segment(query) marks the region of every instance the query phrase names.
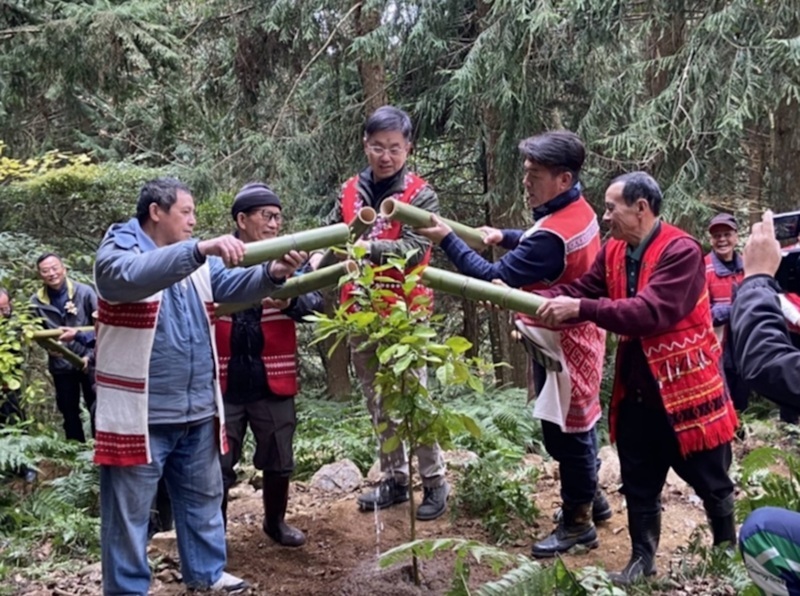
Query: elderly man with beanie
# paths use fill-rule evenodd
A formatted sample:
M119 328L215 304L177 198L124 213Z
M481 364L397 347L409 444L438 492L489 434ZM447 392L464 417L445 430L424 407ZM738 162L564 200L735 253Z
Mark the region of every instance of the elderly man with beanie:
M231 315L219 317L215 328L220 366L220 380L223 396L229 452L221 456L224 492L222 505L223 515L227 522L228 491L236 481L234 467L241 458L248 423L255 438L256 446L253 462L256 468L263 471L264 532L281 546L301 546L306 542L303 532L285 523L290 479L294 466L292 443L296 425L295 396L297 392L296 325L304 316L323 309L322 296L318 291L288 300L265 299L261 304ZM236 196L230 211L236 227L234 234L245 243L274 238L280 233L282 222L282 205L276 194L266 184L256 182L245 185Z
M735 287L742 281L744 273L742 259L736 249L738 242L738 225L734 215L719 213L710 220L708 229L712 250L705 258L706 271L712 319L715 333L723 349L723 367L726 381L734 405L737 411L743 411L748 405L749 389L737 373L729 344L730 326L729 322Z

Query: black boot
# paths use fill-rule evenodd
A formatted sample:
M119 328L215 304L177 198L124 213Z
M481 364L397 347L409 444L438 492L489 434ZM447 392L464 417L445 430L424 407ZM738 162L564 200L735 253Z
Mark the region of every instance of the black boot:
M591 549L596 548L599 544L591 513L592 503L586 503L581 505L573 506L564 505L562 518L554 532L545 539L532 545L532 555L537 558L548 558L567 551L574 546L579 544Z
M648 512L639 511L628 509L629 534L631 539L632 549L631 557L627 565L621 572L608 574L611 581L618 585L627 586L645 577L656 575L655 557L660 537L661 515L660 506L656 509Z
M713 537L713 545L718 546L725 545L728 550L735 550L737 542L735 521L733 509L734 509L734 498L732 494L715 506L713 515L709 512L708 507L706 510Z
M376 509L383 509L409 500L409 490L408 485L402 485L394 478L389 478L380 481L379 485L373 490L359 496L357 500L360 510L365 511L373 511Z
M613 513L612 509L602 489L598 487L595 494L592 504L592 519L595 524L606 521L612 517ZM553 522L558 524L561 520L563 515L563 509L559 508L553 515Z
M223 497L221 505L221 509L225 531L227 531L227 517L228 495L228 490L224 490Z
M305 543L305 536L300 530L285 523L285 515L288 502L288 497L290 478L282 476L265 474L263 478L263 501L265 513L265 520L263 524L263 531L277 543L283 546L299 547Z

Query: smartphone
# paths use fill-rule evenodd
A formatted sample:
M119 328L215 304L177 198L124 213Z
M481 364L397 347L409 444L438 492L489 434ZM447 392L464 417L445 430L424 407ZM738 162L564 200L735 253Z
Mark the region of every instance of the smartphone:
M776 214L773 217L774 226L776 239L780 241L791 240L797 241L800 234L800 211Z

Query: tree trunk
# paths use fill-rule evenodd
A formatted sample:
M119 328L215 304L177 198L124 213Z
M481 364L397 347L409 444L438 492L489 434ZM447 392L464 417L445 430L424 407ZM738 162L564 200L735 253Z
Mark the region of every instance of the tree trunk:
M480 326L478 318L478 313L477 304L473 301L462 298L463 326L462 336L472 343L472 348L466 352L466 356L470 358L475 357L479 355L480 339Z
M774 114L774 127L772 133L772 155L770 172L771 186L771 199L768 204L776 211L796 210L800 205L800 104L794 99L782 98Z
M358 69L362 85L365 104L365 111L369 114L379 107L388 104L388 99L386 91L386 81L384 64L382 60L377 60L362 56L357 56ZM370 33L380 26L381 13L377 10L366 10L362 6L355 11L356 34L360 37Z

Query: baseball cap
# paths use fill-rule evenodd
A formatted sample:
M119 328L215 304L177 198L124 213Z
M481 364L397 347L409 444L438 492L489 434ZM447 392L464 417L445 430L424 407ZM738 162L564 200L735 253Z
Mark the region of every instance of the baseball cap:
M730 214L725 213L721 213L714 216L710 221L708 226L708 230L710 230L714 227L719 226L724 226L730 228L735 231L738 231L738 225L734 216Z

